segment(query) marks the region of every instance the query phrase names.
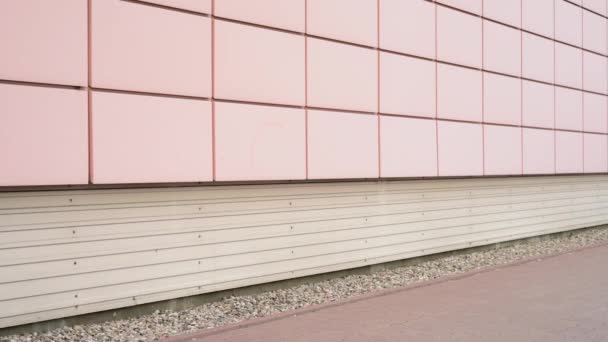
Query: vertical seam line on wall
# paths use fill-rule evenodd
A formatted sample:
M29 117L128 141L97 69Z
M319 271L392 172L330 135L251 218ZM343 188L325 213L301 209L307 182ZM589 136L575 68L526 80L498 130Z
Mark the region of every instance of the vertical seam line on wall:
M380 72L381 68L380 63L380 26L380 1L382 0L377 0L377 43L376 41L377 47L377 114L377 136L378 170L378 177L381 178L382 176L381 157L381 129L380 106L380 98L381 94L380 85Z
M304 36L303 34L305 51L304 62L305 62L304 69L304 74L305 90L304 88L305 106L304 110L305 116L305 179L309 179L309 136L308 127L309 123L308 114L309 110L308 109L308 35L307 37L308 29L308 0L305 0L304 3Z
M557 146L556 139L557 134L556 127L557 129L556 120L556 103L557 103L556 99L557 95L556 88L556 47L555 34L556 28L556 15L555 17L556 9L556 1L560 0L553 0L553 39L554 37L553 44L553 76L554 108L554 121L553 125L554 145L554 169L553 173L556 174L557 172Z
M438 56L438 42L437 35L438 26L437 5L434 1L433 4L434 8L435 30L434 38L435 42L434 49L435 57L434 55L435 75L435 116L436 150L436 176L439 176L439 141L438 118L438 94L439 96L438 89L438 64L437 60Z
M482 129L482 175L486 176L486 160L485 155L486 155L485 132L485 72L482 70L485 70L485 25L484 21L485 11L485 0L482 0L481 17L480 16L481 28L481 49L482 58L481 65L481 83L482 87L481 91L482 117L481 121Z
M581 129L582 139L582 164L583 168L582 170L583 174L586 171L585 158L584 159L585 153L585 92L585 88L584 83L585 79L584 74L585 69L584 52L583 47L584 49L584 11L582 7L580 8L581 30L581 40L580 44L581 48L581 83L582 81L581 87L582 91L581 94L582 98L581 105L582 120L581 125L582 125Z
M93 184L94 175L93 154L93 137L92 94L91 90L92 84L92 18L92 0L88 0L87 3L87 87L86 91L87 101L87 117L88 121L87 123L88 135L87 139L88 159L88 183Z
M211 100L211 128L212 150L212 178L214 182L216 179L217 168L216 163L216 124L215 87L215 14L215 0L211 0L211 14L210 18L211 22Z
M524 173L524 150L523 125L524 127L523 118L523 104L524 100L523 85L523 48L523 0L520 0L520 24L519 22L520 30L520 174L523 175Z

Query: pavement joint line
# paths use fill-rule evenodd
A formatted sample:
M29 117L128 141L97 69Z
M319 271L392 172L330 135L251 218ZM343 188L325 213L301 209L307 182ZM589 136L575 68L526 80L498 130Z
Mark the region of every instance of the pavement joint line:
M331 308L389 295L453 281L455 281L490 272L511 268L558 257L570 254L580 253L584 251L608 246L608 241L559 252L529 257L510 263L487 267L461 273L449 275L425 281L417 282L404 286L372 292L365 294L339 300L338 301L314 305L294 310L290 310L273 315L251 319L218 327L180 335L171 336L160 340L162 342L178 342L197 341L212 336L227 332L260 325L289 318L312 313Z

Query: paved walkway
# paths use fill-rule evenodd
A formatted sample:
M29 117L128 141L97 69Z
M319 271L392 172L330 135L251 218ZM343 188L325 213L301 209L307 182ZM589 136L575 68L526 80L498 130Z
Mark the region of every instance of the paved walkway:
M608 246L602 246L537 261L500 268L457 279L366 298L359 301L348 301L343 304L325 307L320 310L268 321L242 328L231 327L217 330L212 334L205 332L195 340L208 342L221 341L246 341L251 342L294 341L468 341L608 341Z

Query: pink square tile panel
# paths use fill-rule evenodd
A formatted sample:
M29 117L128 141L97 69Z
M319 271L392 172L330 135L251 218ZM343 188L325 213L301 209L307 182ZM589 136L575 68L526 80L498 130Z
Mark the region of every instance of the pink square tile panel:
M202 182L212 180L212 155L211 106L208 101L155 96L104 92L93 92L91 100L92 110L92 138L91 142L92 156L92 181L97 184L112 183Z
M436 93L435 62L388 53L382 52L380 55L380 109L381 113L399 114L415 116L435 117Z
M381 177L428 177L437 175L437 153L436 124L435 120L422 119L387 116L381 116L380 121L381 143L380 141L381 153Z
M379 2L380 6L380 47L387 50L396 51L423 57L431 58L435 58L435 3L423 1L383 0Z
M589 132L608 133L608 98L604 95L589 93L583 93L584 117L584 131Z
M441 118L469 121L481 121L482 117L482 72L465 68L442 64L438 64L437 68L437 116Z
M522 129L518 127L488 125L484 125L484 175L517 175L522 173Z
M583 48L605 55L607 52L607 45L608 41L607 34L607 19L604 17L588 11L583 11Z
M439 176L454 176L477 175L483 175L483 164L482 125L478 124L444 121L438 121L438 164Z
M480 68L482 63L482 23L480 18L448 8L441 6L437 6L437 59L460 65Z
M583 55L582 50L560 43L555 43L555 83L561 85L581 89L583 85L582 80L583 82Z
M69 85L87 86L87 1L61 0L52 1L42 0L5 0L0 2L0 42L2 42L2 53L0 53L0 79Z
M551 174L555 173L555 131L543 129L523 128L522 136L523 146L523 172L525 175L536 174Z
M377 111L378 53L370 49L318 39L308 38L308 105L314 107L375 112Z
M87 96L86 91L80 90L6 84L0 84L0 146L0 156L2 163L0 170L0 186L43 185L88 184L88 137Z
M555 128L567 130L582 130L583 124L583 95L581 91L569 89L568 88L556 87L555 90Z
M215 118L216 180L220 181L227 180L279 180L306 179L306 153L305 110L301 109L217 102L215 106Z
M589 91L605 94L608 94L608 60L605 56L601 56L596 54L585 51L583 54L583 89Z
M305 105L305 38L300 35L235 23L222 21L215 21L215 98L223 99L293 105Z
M484 122L517 125L521 125L521 79L489 73L484 73L484 90L483 94L484 98L483 104L484 108Z
M484 29L483 33L484 37L483 46L483 65L484 69L510 75L520 76L521 72L521 31L499 24L490 21L484 20Z
M522 28L524 29L550 38L554 38L554 15L546 15L554 13L554 4L555 0L521 0L522 10Z
M556 131L555 143L556 153L556 173L583 173L583 133L562 131Z
M378 117L374 115L316 110L308 110L308 179L338 179L361 178L375 178L379 176L378 148Z
M555 1L555 38L560 41L580 47L582 44L582 39L583 33L582 34L583 25L582 27L583 10L579 7L573 4L563 0Z
M524 32L522 35L522 76L526 78L551 83L554 81L554 43L552 40L548 39Z
M554 86L531 81L523 80L522 83L522 123L524 126L548 128L554 128L555 112L555 103L554 99L555 95Z
M584 173L604 173L608 171L608 136L603 134L592 134L586 133L584 136Z
M93 87L168 94L207 97L211 97L211 20L207 17L120 0L91 0L91 22L91 80Z

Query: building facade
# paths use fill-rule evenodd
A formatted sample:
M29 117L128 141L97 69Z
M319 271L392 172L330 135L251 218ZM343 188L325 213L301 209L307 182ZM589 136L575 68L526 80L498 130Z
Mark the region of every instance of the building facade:
M8 0L0 2L0 317L0 328L336 270L607 223L608 207L608 5L606 0Z

